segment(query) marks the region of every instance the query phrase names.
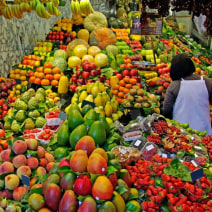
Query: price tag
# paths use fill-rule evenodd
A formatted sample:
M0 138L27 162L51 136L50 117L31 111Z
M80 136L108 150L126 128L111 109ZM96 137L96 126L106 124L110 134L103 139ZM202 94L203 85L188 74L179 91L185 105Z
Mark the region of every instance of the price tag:
M196 146L193 147L196 149L202 150L202 147Z
M15 79L16 83L17 84L21 84L21 80L19 79Z
M86 105L91 105L94 109L95 105L93 102L92 102L84 100L82 103L81 108L82 108Z
M143 142L141 140L137 140L134 144L134 146L139 147L139 145Z
M57 102L57 106L60 107L65 104L66 100L62 99L61 100Z
M197 163L193 160L190 162L196 167L198 167Z
M167 158L167 154L162 154L162 158Z
M59 118L62 120L66 120L67 118L67 114L63 112L60 112L59 114Z
M130 112L130 113L132 120L134 120L139 116L141 115L140 110L141 109L135 108L137 109L132 109Z
M27 186L30 186L30 178L28 176L22 175L22 183Z
M193 181L197 180L204 176L204 173L202 167L201 169L197 169L196 171L191 172L191 176L192 180Z
M154 147L152 144L146 147L147 151L149 151L155 148Z
M194 153L196 159L198 156L195 152L195 155Z

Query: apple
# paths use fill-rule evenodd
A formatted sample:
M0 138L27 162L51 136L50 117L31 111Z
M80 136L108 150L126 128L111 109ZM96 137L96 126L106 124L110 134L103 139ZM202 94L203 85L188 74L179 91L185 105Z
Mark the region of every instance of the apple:
M85 82L87 83L85 84L94 82L94 80L93 79L89 79Z
M4 105L2 107L3 111L7 111L9 108L10 107L6 104L2 104Z
M76 84L72 84L70 85L69 86L70 90L74 92L76 91L77 85Z
M80 78L78 80L77 78L77 83L81 84L81 85L85 84L84 81L84 79Z
M100 75L101 74L101 70L102 69L98 68L96 70L97 75Z
M88 73L90 72L85 72L85 70L82 74L82 76L84 79L88 79L90 74Z
M97 74L96 70L91 70L90 74L92 77L96 77L97 75Z
M130 74L132 76L136 76L138 74L138 70L136 69L131 69Z
M76 70L76 75L77 77L81 76L82 72L78 70L77 72Z
M120 81L121 79L122 81L122 75L120 74L116 74L116 75Z
M77 77L76 76L72 76L71 78L71 82L77 83Z
M124 69L122 73L124 77L125 76L126 76L130 74L129 70L125 69L125 71Z

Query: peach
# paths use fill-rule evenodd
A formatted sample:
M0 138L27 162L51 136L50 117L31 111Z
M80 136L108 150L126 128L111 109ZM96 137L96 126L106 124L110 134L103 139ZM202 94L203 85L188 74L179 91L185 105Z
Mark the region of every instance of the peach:
M42 146L38 146L37 151L37 157L40 158L44 158L45 156L45 150Z
M3 150L0 155L1 160L4 161L11 161L10 156L11 150L9 149L5 149L7 150Z
M20 187L16 188L13 192L13 199L16 201L21 201L22 197L25 195L26 191L27 191L25 187Z
M39 176L45 175L46 173L46 169L43 167L39 166L36 171L36 175Z
M47 164L46 168L48 172L50 171L52 167L55 163L53 162L51 162Z
M48 163L53 162L55 161L54 156L51 154L47 152L45 152L45 159L46 159Z
M36 139L30 138L28 139L25 140L25 141L27 145L27 148L31 150L37 150L38 145L38 141Z
M27 165L32 169L33 169L37 168L39 164L38 159L34 157L31 157L27 159Z
M31 175L31 170L29 166L22 166L17 169L17 174L20 179L22 179L22 175L24 175L30 177Z
M14 167L12 163L7 161L5 161L5 163L4 161L2 165L1 163L0 170L0 175L3 174L7 173L14 172Z
M45 158L41 158L40 161L39 165L43 167L46 167L47 163L47 160Z
M36 184L32 186L31 189L33 189L42 188L42 184Z
M17 154L21 154L25 153L27 149L27 145L25 141L19 140L18 140L14 142L13 147L13 151Z
M27 160L25 156L26 155L21 154L19 155L18 155L14 157L12 163L13 161L13 166L14 164L15 168L20 168L18 167L23 166L27 164Z
M6 176L5 179L5 187L10 190L12 190L16 189L19 185L20 181L17 175L13 174L10 174Z
M30 187L31 187L36 184L37 180L37 178L36 177L32 177L31 179L30 177Z

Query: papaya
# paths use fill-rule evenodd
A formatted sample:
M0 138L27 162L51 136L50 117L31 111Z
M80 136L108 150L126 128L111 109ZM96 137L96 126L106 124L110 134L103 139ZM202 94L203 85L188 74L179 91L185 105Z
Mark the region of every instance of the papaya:
M71 109L70 111L69 109L68 116L68 125L70 130L74 130L77 126L81 125L84 121L82 116L80 112L79 111L75 109Z
M58 172L59 167L59 163L55 163L51 168L49 173L52 174L57 174Z
M105 116L101 115L99 117L99 121L102 122L102 123L104 126L106 132L106 136L108 136L110 132L110 127L106 120Z
M57 139L59 146L66 146L68 144L69 140L70 131L69 129L68 120L65 120L62 125L58 131L57 135Z
M74 150L76 145L76 144L80 139L81 138L86 135L87 135L87 130L86 126L82 124L83 125L80 125L74 129L70 135L69 140L70 145Z
M66 190L60 202L59 207L59 212L75 212L77 208L77 200L73 191L71 190Z
M97 212L97 207L96 202L92 197L88 196L89 197L86 197L80 206L79 205L78 212L92 212L90 211L94 212Z
M68 190L73 189L73 186L76 179L76 175L73 173L67 173L61 178L60 183L60 185L61 189Z
M82 109L81 111L83 115L87 114L90 109L92 109L92 106L90 105L85 105Z
M125 202L124 200L118 192L114 191L113 194L112 203L113 201L113 203L116 207L116 211L119 212L124 212L126 208Z
M121 192L123 193L121 195L125 202L126 200L127 202L128 197L129 199L130 194L130 190L128 186L124 180L120 179L118 179L117 184L118 182L118 187L124 187L125 188L125 192Z
M103 124L101 124L103 123L99 121L95 121L91 126L88 133L89 136L93 137L93 138L95 142L96 146L103 146L106 140L106 132Z
M57 160L60 160L68 155L67 150L67 148L65 147L58 147L56 150L55 148L54 155Z
M59 175L55 174L53 174L49 176L44 182L42 187L42 191L43 195L45 195L47 187L48 187L48 185L52 183L57 184L60 182L60 178Z
M72 106L69 107L68 113L72 110L78 110L80 113L80 109L78 105L79 104L74 103L70 105Z
M98 118L97 114L94 109L90 109L86 114L84 117L85 125L90 127L94 122L98 120Z

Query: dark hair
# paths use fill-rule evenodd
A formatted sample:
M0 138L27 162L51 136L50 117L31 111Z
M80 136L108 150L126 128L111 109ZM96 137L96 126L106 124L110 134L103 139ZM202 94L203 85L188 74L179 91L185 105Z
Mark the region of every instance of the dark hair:
M190 75L195 72L195 67L192 61L187 55L183 54L179 54L179 55L174 56L171 62L170 76L173 81L176 80L180 80L180 79Z

